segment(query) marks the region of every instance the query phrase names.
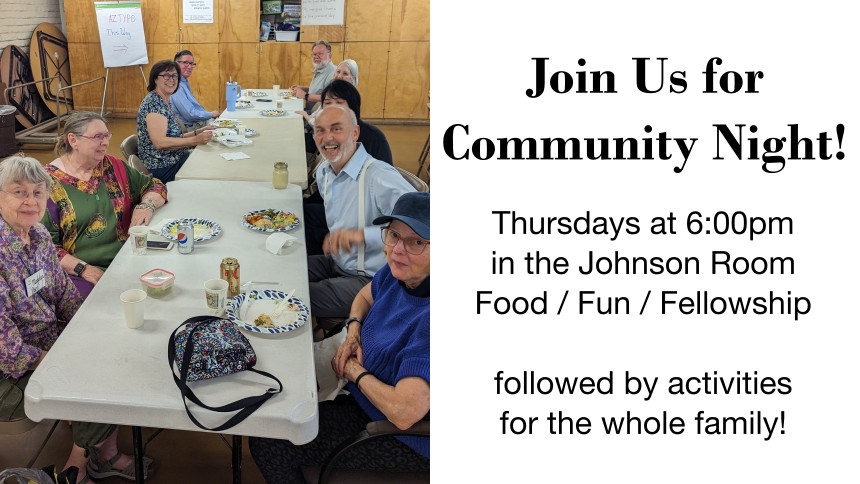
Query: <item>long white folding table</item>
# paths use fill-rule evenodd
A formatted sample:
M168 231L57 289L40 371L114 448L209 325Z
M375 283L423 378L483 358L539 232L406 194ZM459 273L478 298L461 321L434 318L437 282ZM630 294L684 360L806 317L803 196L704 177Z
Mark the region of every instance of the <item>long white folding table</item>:
M200 431L188 418L167 360L168 339L172 331L189 317L206 314L203 281L219 277L219 265L223 257L237 257L242 281L278 281L281 286L261 286L257 289L296 290L294 294L309 305L306 253L302 224L290 233L298 239L278 256L265 250L266 234L255 232L242 226L243 214L253 210L272 208L290 211L302 218L301 190L292 184L285 190L275 190L270 183L234 181L179 180L168 184L169 202L155 213L155 222L167 218L199 217L215 221L222 227L222 233L212 240L196 243L192 254L179 254L176 248L170 251L149 250L145 255L132 255L130 244L126 243L31 378L25 393L26 414L35 422L46 418L130 425L134 427L136 461L142 482L142 463L140 427L148 427ZM301 445L314 439L318 431L317 390L313 359L310 323L287 333L268 335L246 332L259 360L255 368L274 374L281 380L285 388L233 429L234 480L240 478L241 435L286 439ZM119 294L127 289L140 288L139 276L154 268L165 269L177 275L172 293L162 299L147 299L143 328L135 330L126 328ZM190 384L200 399L212 405L223 405L243 397L261 393L271 382L249 371ZM213 427L225 421L225 415L204 410L189 402L192 411L204 425Z
M284 161L288 164L290 181L304 189L308 183L303 118L292 112L301 108L301 101L294 99L284 100L287 115L282 117L267 117L260 114L263 110L276 108L275 101L268 103L253 101L255 108L245 110L227 111L222 114L221 119L235 119L245 126L258 132L257 136L250 138L252 144L230 148L214 140L196 147L177 174L176 179L238 180L249 181L271 181L274 162ZM232 152L243 152L251 158L228 161L220 155ZM251 99L267 99L263 97Z

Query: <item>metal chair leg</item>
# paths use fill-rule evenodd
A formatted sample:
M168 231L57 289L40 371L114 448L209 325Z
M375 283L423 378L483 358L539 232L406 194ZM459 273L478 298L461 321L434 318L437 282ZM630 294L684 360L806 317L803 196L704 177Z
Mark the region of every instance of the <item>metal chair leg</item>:
M419 166L416 172L416 176L420 176L420 173L424 166L429 156L430 146L430 135L428 132L428 136L422 149L422 151L419 157Z

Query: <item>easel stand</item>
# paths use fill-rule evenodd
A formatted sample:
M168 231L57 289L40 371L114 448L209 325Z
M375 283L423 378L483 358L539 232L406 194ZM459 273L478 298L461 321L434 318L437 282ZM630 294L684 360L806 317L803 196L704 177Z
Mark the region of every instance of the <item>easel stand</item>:
M106 67L105 75L104 77L105 81L103 90L103 94L100 114L104 117L105 113L106 93L108 84L109 74L111 67ZM147 79L143 69L142 65L138 65L141 74L143 79L144 84L144 88L146 91L147 83Z

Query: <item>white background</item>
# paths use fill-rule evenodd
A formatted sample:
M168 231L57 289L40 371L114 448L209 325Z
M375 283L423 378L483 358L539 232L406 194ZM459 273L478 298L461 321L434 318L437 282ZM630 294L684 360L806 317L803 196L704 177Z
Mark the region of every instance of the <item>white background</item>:
M433 481L438 482L857 482L858 389L857 234L855 187L858 179L856 10L850 2L465 2L433 0L431 24L434 269L433 307ZM681 157L672 143L670 161L551 161L451 160L443 152L442 135L451 124L470 125L470 135L458 131L455 148L461 154L479 137L643 137L645 124L672 137L699 138L683 174L674 174ZM528 250L569 258L575 268L589 249L609 256L615 249L629 256L699 256L703 263L701 275L528 276L519 261L516 276L491 276L491 252L519 258ZM716 159L715 123L757 125L759 138L789 136L787 124L798 123L802 135L813 139L843 123L845 160L789 160L781 174L763 173L760 160ZM659 316L657 293L663 289L726 296L763 296L772 291L811 298L813 312L796 323L791 316ZM522 216L568 216L638 217L641 233L612 240L605 235L499 235L492 210L514 210ZM729 377L738 371L791 379L791 395L667 395L668 378L699 376L715 371ZM500 369L510 376L533 370L540 376L603 377L614 371L614 395L496 395L494 377ZM614 71L618 94L546 94L533 100L523 93L534 85L534 57L549 57L548 67L576 72L578 58L586 59L586 69ZM792 217L793 235L749 237L686 234L683 221L693 209L705 213L742 211L750 215ZM708 416L745 417L757 410L770 417L785 411L784 432L766 442L762 435L698 435L693 418L700 409ZM745 256L792 256L796 274L712 276L707 262L713 249ZM628 410L643 418L667 413L684 418L688 429L681 435L605 436L599 417L622 415ZM547 289L550 295L551 316L476 315L477 290L494 290L499 295L532 297ZM668 57L667 69L686 71L687 92L644 94L636 89L633 57ZM562 316L553 315L565 288L631 297L633 316L578 315L570 297ZM757 94L703 94L705 65L712 56L724 60L718 71L764 71ZM591 417L591 435L549 435L544 416L559 409L567 415ZM500 414L506 409L516 416L541 416L533 435L501 435ZM660 380L652 401L624 393L624 371ZM677 235L650 236L650 219L673 212L678 216ZM644 317L637 312L646 291L654 291Z

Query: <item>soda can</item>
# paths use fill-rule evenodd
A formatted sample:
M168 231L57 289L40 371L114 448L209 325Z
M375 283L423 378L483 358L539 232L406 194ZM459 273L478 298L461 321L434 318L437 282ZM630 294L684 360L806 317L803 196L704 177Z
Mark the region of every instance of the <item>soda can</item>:
M177 226L177 238L178 252L181 254L188 254L194 251L194 225L189 221L180 221Z
M228 257L223 259L220 265L220 278L228 282L228 297L232 298L239 294L240 290L240 266L237 259L232 257Z

